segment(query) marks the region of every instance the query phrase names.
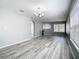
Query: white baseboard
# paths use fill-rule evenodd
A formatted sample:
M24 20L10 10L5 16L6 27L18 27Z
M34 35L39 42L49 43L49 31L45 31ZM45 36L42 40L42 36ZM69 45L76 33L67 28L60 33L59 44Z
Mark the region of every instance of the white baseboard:
M73 44L79 53L79 47L74 43L73 39L70 39Z
M27 39L17 42L16 42L12 44L7 45L0 47L0 49L2 49L8 47L19 44L24 42L35 38L39 37L41 36L35 36L31 38L26 40Z
M21 43L32 39L31 37L31 39L27 39L27 40L26 39L22 41L16 42L12 44L7 45L0 47L0 49L2 49L8 47L19 44Z

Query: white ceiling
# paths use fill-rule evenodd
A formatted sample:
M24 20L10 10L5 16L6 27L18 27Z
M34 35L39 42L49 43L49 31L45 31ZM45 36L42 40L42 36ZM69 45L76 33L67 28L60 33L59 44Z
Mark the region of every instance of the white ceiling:
M66 21L66 19L69 8L71 1L72 0L0 0L0 7L9 9L10 10L14 11L20 14L22 14L33 19L34 20L47 21ZM41 18L37 17L34 16L34 9L40 7L45 14L45 16ZM20 12L20 10L24 10L24 12Z

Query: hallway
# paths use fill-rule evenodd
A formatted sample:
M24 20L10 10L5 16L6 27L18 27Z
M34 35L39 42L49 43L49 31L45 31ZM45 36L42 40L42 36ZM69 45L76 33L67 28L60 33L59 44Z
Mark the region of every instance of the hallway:
M0 0L0 59L79 59L79 0Z
M44 37L41 37L35 38L32 40L30 40L15 46L16 47L6 49L4 50L0 50L0 58L3 59L71 59L71 55L68 45L67 45L65 37L61 36L48 36ZM1 56L2 54L2 58Z

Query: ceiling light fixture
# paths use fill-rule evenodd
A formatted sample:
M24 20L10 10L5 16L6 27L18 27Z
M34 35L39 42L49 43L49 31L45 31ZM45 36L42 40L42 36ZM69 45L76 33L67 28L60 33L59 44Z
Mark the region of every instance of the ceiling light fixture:
M41 10L39 6L34 12L34 15L38 17L43 17L44 15L44 14Z

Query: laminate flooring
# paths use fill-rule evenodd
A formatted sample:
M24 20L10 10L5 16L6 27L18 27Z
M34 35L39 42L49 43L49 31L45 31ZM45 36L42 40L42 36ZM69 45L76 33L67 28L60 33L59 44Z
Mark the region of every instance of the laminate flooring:
M25 42L17 45L18 46L12 47L7 49L7 51L5 50L0 51L0 59L71 59L70 55L71 56L70 48L69 50L69 48L66 42L66 41L65 37L61 36L46 36L44 37L39 37Z

